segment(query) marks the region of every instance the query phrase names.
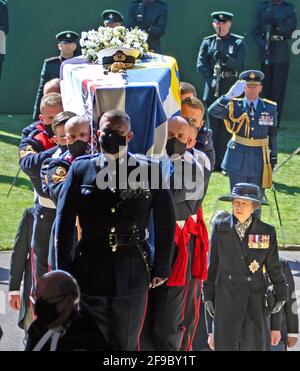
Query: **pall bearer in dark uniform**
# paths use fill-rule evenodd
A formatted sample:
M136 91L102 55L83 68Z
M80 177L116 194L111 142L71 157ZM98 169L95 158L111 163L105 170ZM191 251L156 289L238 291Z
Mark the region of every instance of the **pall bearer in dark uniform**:
M212 233L210 259L208 275L208 279L204 284L204 295L207 313L213 320L213 333L210 331L210 345L217 351L263 351L270 350L271 344L271 333L267 309L274 313L280 312L287 298L288 292L286 281L282 271L278 252L276 234L274 227L264 223L253 215L254 210L260 205L265 203L259 196L261 191L259 187L253 184L241 183L235 185L231 194L220 198L220 200L233 202L233 214L216 221ZM274 287L275 303L272 308L267 308L265 300L268 285L264 272L267 273Z
M129 116L122 111L108 111L101 117L99 133L102 154L83 157L75 160L70 168L59 198L56 225L57 240L56 244L58 268L73 273L79 284L84 300L97 311L101 324L106 328L105 333L111 350L128 351L139 350L139 338L144 320L150 281L152 287L163 284L169 276L175 224L174 208L170 191L162 188L159 182L151 187L151 170L158 170L158 180L162 178L159 162L150 161L147 157L133 155L127 151L128 143L133 137ZM150 271L148 235L148 227L152 211L155 228L155 256L152 270ZM72 257L74 228L77 215L82 231L82 237L76 248L75 257Z
M239 74L243 69L246 55L246 45L242 36L231 33L233 13L219 11L212 13L213 21L213 26L216 33L203 39L200 49L197 64L197 69L205 83L205 88L203 100L208 108L218 97L227 92L230 87L237 81ZM221 171L221 165L230 136L223 125L220 125L220 120L214 116L208 115L210 127L213 132L213 139L216 156L215 171Z

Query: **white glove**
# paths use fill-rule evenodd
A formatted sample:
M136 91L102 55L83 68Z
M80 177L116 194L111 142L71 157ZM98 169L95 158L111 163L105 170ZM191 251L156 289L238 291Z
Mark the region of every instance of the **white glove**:
M247 82L243 80L238 80L231 88L229 91L225 96L226 99L231 100L236 97L239 97L244 93Z

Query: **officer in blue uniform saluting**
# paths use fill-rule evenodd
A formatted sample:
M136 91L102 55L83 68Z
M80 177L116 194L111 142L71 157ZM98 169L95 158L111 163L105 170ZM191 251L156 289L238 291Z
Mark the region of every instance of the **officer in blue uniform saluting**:
M36 98L33 115L33 119L36 121L38 120L40 112L39 108L43 94L43 89L46 83L52 79L60 77L60 69L62 62L66 60L74 57L74 54L77 48L77 41L79 40L79 36L76 32L72 31L63 31L56 35L56 39L58 42L58 48L61 52L59 56L50 58L45 60L41 73L39 86Z
M239 74L243 69L246 55L246 45L242 36L236 35L231 32L233 14L228 12L220 11L210 14L213 18L213 26L216 33L203 39L200 49L197 62L197 69L201 76L205 82L205 88L203 100L208 108L219 96L226 93L233 84L237 81ZM216 153L215 171L221 171L221 165L230 136L223 125L220 124L220 120L208 114L209 123L213 133L213 140Z
M228 131L232 134L232 138L228 144L222 167L229 175L231 189L236 184L242 182L253 183L263 188L271 188L272 184L272 170L277 162L277 103L265 99L261 99L259 95L262 90L262 82L265 76L261 71L251 70L243 72L240 76L240 79L230 90L227 94L220 97L209 109L210 115L223 120ZM241 96L245 92L245 98L236 98Z
M252 31L252 35L256 43L259 47L260 51L261 68L265 75L264 85L264 97L274 100L278 103L278 123L280 120L285 96L289 67L289 46L288 41L297 27L296 11L294 5L282 0L268 0L261 3L258 7L254 21Z

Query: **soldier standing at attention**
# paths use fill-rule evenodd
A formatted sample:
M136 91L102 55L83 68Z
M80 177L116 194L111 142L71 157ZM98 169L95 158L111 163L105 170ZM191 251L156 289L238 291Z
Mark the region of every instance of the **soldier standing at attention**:
M221 167L229 174L230 185L231 189L237 183L244 182L253 183L264 189L272 187L272 170L277 163L277 103L265 99L261 99L259 95L262 90L262 82L265 76L261 71L251 70L243 72L240 76L240 79L230 90L227 94L219 98L209 109L210 115L220 119L220 125L223 125L232 135ZM240 96L245 92L245 98L234 98Z
M1 77L2 65L5 57L6 51L6 36L8 32L9 28L8 12L7 7L7 0L0 0L0 79Z
M59 56L51 58L45 60L41 73L39 86L36 98L33 115L33 120L37 121L39 117L40 111L40 105L43 94L44 85L49 81L56 78L60 78L60 69L61 65L65 60L73 58L75 52L77 48L77 43L79 36L76 32L72 31L64 31L56 35L56 39L58 42L58 48L60 52Z
M157 0L136 0L131 2L129 9L129 27L133 27L133 28L137 26L141 29L145 31L149 34L148 42L150 50L152 50L157 53L161 53L161 38L165 33L167 25L168 15L168 10L167 6L163 1Z
M231 32L233 14L227 12L219 11L212 13L213 20L213 24L216 34L205 38L202 43L198 57L197 65L197 69L205 82L205 90L203 100L208 108L218 97L226 92L237 81L239 73L243 70L246 54L246 45L242 36L236 35ZM221 166L222 162L230 136L218 118L208 115L209 123L213 133L213 139L216 156L215 171L221 171Z
M122 26L124 21L124 18L121 13L115 10L105 10L101 15L101 17L103 21L103 25L104 27L113 28L120 26Z
M265 97L278 103L278 124L280 121L283 108L287 84L289 67L289 45L287 41L291 39L292 33L296 30L297 24L296 11L294 5L282 0L270 0L262 2L258 7L254 21L252 31L252 35L260 50L261 70L265 73L265 78L263 86Z

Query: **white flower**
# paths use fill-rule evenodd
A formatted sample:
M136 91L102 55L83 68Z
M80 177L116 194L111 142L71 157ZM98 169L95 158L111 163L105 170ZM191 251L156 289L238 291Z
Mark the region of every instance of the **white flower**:
M106 48L122 46L139 50L140 54L140 57L142 57L144 53L148 51L148 43L147 45L148 34L140 29L136 28L129 30L122 26L117 26L119 27L111 28L99 27L98 30L91 30L87 32L82 32L80 42L81 48L82 46L83 56L89 61L97 61L98 58L97 53L102 50Z

